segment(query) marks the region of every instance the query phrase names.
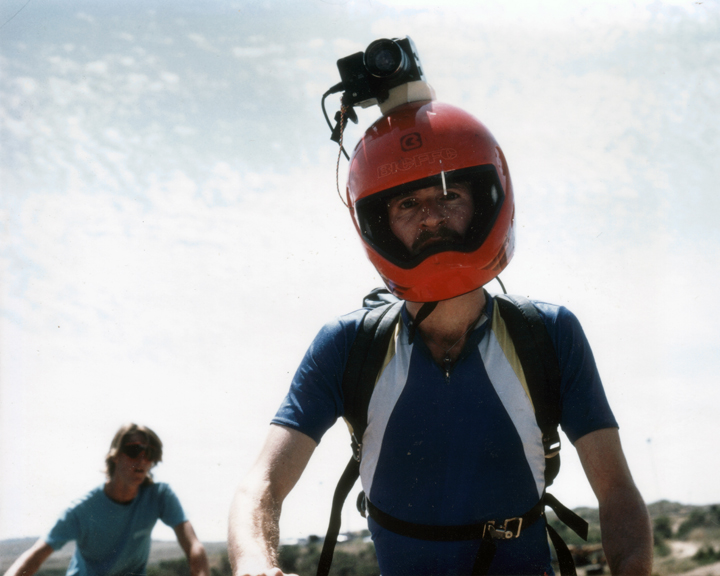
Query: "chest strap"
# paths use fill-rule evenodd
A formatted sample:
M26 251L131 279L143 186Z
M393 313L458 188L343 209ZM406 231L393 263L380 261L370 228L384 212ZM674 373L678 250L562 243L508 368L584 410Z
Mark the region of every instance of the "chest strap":
M487 575L497 548L496 541L520 537L523 530L531 526L543 516L545 505L550 506L561 521L586 540L588 528L587 522L562 504L551 494L545 493L535 506L521 516L498 521L492 520L475 524L450 526L417 524L398 519L380 510L362 494L358 502L361 512L365 511L381 527L403 536L421 540L442 541L480 540L480 545L474 561L472 576ZM556 551L562 576L576 576L576 571L572 557L567 546L554 529L546 523L546 527Z

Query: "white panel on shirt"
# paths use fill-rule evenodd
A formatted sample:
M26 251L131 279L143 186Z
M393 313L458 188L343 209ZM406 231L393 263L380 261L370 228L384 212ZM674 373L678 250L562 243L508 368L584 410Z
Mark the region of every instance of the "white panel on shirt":
M360 473L363 489L366 494L370 494L373 480L387 424L398 400L406 385L413 345L408 343L408 338L404 323L400 322L401 329L395 332L395 353L378 380L371 398L368 410L368 424L362 440L362 457L360 467Z
M537 423L532 405L525 390L504 353L493 331L489 331L477 346L491 382L496 392L512 421L521 439L525 455L533 475L538 493L538 499L542 495L545 485L544 475L545 461L541 432Z

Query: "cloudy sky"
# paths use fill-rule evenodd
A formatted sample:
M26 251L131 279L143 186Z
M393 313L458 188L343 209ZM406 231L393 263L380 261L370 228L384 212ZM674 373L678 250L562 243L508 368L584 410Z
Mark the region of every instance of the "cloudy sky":
M517 251L503 279L509 291L568 306L578 315L592 344L635 479L647 501L667 499L696 504L720 502L718 448L720 301L715 296L719 266L720 2L708 1L443 2L311 0L304 1L2 0L0 18L0 538L42 535L67 503L103 481L102 462L114 430L127 420L145 423L158 431L167 448L155 477L174 486L202 540L224 540L232 491L256 456L268 425L310 340L329 317L355 309L366 292L381 282L364 256L335 188L336 149L320 112L320 95L339 80L335 62L379 38L412 36L438 99L463 107L481 119L499 140L509 161L517 202ZM333 488L349 455L347 432L341 423L328 433L284 510L283 537L324 532ZM568 441L555 494L570 506L596 504ZM364 109L345 141L356 141L380 111ZM348 506L344 526L360 530L364 521ZM158 527L154 537L171 538L171 531Z

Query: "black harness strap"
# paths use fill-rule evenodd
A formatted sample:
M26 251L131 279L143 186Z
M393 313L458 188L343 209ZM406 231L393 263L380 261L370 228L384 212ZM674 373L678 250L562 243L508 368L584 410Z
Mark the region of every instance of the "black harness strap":
M574 561L570 552L566 544L552 526L547 523L546 528L555 548L559 566L562 576L576 576L576 571Z
M368 513L381 527L401 535L421 540L438 541L454 541L475 540L496 538L501 539L518 537L523 530L533 524L542 517L544 505L542 499L530 510L520 517L502 521L491 521L467 525L428 525L409 522L398 519L382 511L366 499ZM507 532L507 536L498 534L498 532Z
M343 379L343 388L345 415L353 430L352 439L353 455L341 477L334 494L329 524L318 566L317 576L328 576L341 524L341 514L343 505L359 474L359 466L362 447L361 442L367 423L367 411L374 387L370 385L361 385L370 381L374 384L384 361L395 324L399 317L402 301L379 306L369 311L365 315L350 351Z
M343 505L350 491L354 485L359 475L359 461L353 457L350 460L337 485L333 498L330 520L319 561L317 572L317 576L328 576L333 558L335 548L341 525L341 514Z
M588 533L588 523L578 515L558 501L552 494L545 493L544 500L546 505L551 507L560 521L562 522L570 528L583 539L587 541Z

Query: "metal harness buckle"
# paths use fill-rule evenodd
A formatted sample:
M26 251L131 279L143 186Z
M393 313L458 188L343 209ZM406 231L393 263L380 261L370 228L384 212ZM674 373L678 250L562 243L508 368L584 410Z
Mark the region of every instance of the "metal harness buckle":
M542 440L544 450L546 459L552 458L558 455L560 451L561 447L561 441L559 435L556 430L553 434L549 435L543 435Z
M505 539L518 538L521 532L522 525L523 521L523 517L516 517L508 519L503 522L502 527L495 527L495 520L487 522L483 531L483 537L484 539L486 531L490 537L494 539ZM515 528L509 527L514 521L516 524Z
M353 432L351 435L351 446L353 458L358 462L361 462L361 457L362 445L357 439Z

